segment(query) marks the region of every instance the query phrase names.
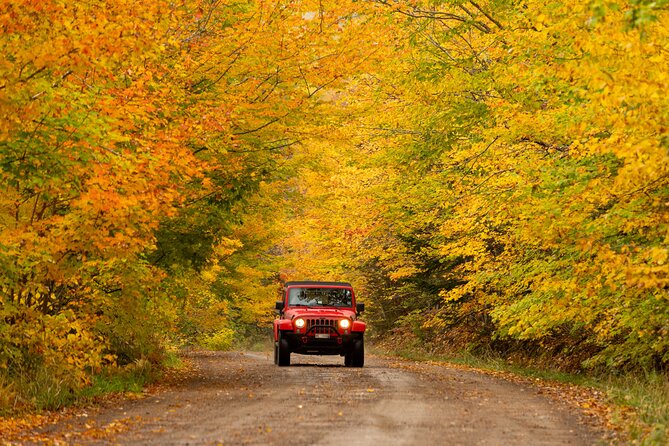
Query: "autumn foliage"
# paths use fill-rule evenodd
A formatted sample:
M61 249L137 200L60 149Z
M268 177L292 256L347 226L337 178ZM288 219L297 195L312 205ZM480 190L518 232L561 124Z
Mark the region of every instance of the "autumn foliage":
M233 339L267 323L277 288L285 278L351 280L368 303L368 317L380 337L406 333L435 345L549 356L569 367L666 368L669 361L669 238L668 17L665 2L415 1L269 1L226 3L215 0L80 2L57 0L17 0L0 5L2 59L0 66L0 392L5 406L59 406L103 369L122 368L139 360L159 361L167 347L192 342L226 349Z
M244 241L231 237L245 210L244 202L266 181L285 175L283 166L307 129L299 126L308 116L316 116L314 96L358 60L359 26L341 27L347 13L329 9L327 21L317 3L296 5L270 2L226 4L218 1L151 2L119 1L98 3L28 0L3 3L0 10L3 59L0 69L1 156L0 253L2 306L0 310L0 387L9 406L54 406L70 397L104 367L120 367L146 358L157 363L168 344L194 341L218 348L231 345L229 272L221 261L243 246Z
M322 164L324 172L306 174L299 180L312 209L292 220L295 238L288 243L298 261L287 270L303 275L315 267L326 276L352 275L364 286L376 331L402 340L412 336L423 345L454 350L495 350L503 354L538 357L560 367L614 370L641 367L665 368L669 360L668 249L668 191L669 181L667 85L667 15L660 3L627 2L486 2L383 2L397 27L392 62L362 75L340 96L351 117L343 128L351 142L341 141ZM298 263L305 257L315 259L307 265Z

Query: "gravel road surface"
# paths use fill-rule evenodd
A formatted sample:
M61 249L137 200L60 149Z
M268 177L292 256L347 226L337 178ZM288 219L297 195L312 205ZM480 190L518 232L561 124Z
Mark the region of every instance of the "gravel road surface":
M514 445L596 445L600 434L587 426L577 410L560 401L546 397L536 388L472 371L441 365L369 356L363 369L343 368L343 358L293 355L291 367L276 367L270 354L199 352L191 354L195 369L189 376L161 390L139 399L120 401L74 415L42 430L41 436L54 444L230 445Z

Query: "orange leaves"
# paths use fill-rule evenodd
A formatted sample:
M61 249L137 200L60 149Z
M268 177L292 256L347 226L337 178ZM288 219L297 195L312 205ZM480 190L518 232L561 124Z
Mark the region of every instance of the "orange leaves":
M147 265L142 256L153 244L155 231L164 217L173 213L184 183L174 180L179 173L185 180L201 173L201 167L188 154L183 137L177 141L171 128L179 97L170 94L181 86L162 84L153 70L160 66L160 38L173 23L164 19L167 5L157 2L139 6L136 2L118 2L101 6L49 0L42 2L21 1L2 4L0 12L12 15L15 25L8 28L0 42L5 53L13 55L0 69L3 100L0 109L3 120L2 183L0 206L1 298L9 313L1 319L9 324L0 340L10 353L11 376L42 377L62 383L62 389L81 386L103 364L114 360L108 349L128 345L126 341L109 341L113 339L137 338L138 326L124 325L118 314L140 314L148 320L154 316L142 306L163 274ZM104 328L112 320L113 328L105 332ZM20 321L29 317L32 323L27 325ZM48 392L49 382L40 391ZM135 73L134 79L122 73Z
M236 311L244 324L269 318L266 309L279 278L350 279L377 291L375 317L389 328L404 314L444 314L442 330L455 321L482 325L481 332L520 339L548 339L563 328L595 326L592 343L615 342L636 331L644 315L665 313L651 308L667 286L667 149L667 15L661 11L641 32L621 30L625 11L610 10L605 21L580 1L549 5L530 1L524 10L493 2L474 6L399 1L388 7L372 2L233 3L186 1L180 3L119 1L103 5L58 0L20 1L0 5L1 49L10 56L0 62L1 171L0 216L0 288L5 301L50 317L74 310L82 332L92 332L92 311L112 324L99 330L119 349L160 342L129 322L128 314L159 326L177 320L177 300L198 320L214 305L221 314L205 322L209 343L229 345L228 316ZM60 355L70 345L104 345L79 334L62 332L61 341L39 347ZM73 369L102 361L68 353L58 359ZM665 345L645 335L640 349L656 351ZM222 296L234 303L219 307ZM659 315L653 328L666 323Z

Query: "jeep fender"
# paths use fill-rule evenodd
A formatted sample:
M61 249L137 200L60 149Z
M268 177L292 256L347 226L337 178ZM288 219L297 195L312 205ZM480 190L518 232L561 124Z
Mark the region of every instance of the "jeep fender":
M280 320L275 320L274 329L274 341L278 341L279 335L279 331L293 331L293 325L291 320L287 319L278 319Z
M366 323L361 321L353 321L352 327L351 328L351 332L354 333L361 333L365 332L366 327Z

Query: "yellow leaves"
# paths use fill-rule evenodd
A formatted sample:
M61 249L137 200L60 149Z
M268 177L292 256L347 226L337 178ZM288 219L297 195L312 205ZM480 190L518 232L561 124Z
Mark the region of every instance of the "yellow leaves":
M485 240L487 234L483 231L470 238L464 238L452 243L444 244L440 249L440 251L443 256L456 257L463 257L471 260L476 264L484 259L487 255L487 248Z
M308 214L302 221L317 225L319 230L303 231L299 255L310 258L311 267L336 264L322 259L343 256L349 264L361 264L372 284L391 283L416 300L435 291L420 282L447 284L439 292L445 314L494 314L496 323L512 338L545 340L563 328L604 321L596 327L598 341L621 336L623 326L632 327L630 310L612 311L611 307L630 308L666 285L667 252L656 245L667 239L666 192L668 165L666 146L666 61L667 18L664 12L641 39L637 32L623 30L624 11L610 7L602 17L592 4L573 1L551 4L529 2L523 10L502 10L510 25L496 31L493 40L475 31L451 40L421 21L426 38L415 37L409 60L392 60L383 67L375 112L356 121L358 128L375 130L353 140L381 171L374 186L350 186L339 180L326 182L335 192L321 194L320 199L356 206L353 198L366 194L372 197L355 216L364 228L351 253L333 249L313 249L323 232L334 240L346 225ZM377 304L393 309L400 291L379 290ZM470 56L468 48L486 64L459 65L458 57ZM477 117L464 117L482 103L488 108Z
M542 13L537 16L535 20L535 27L537 31L541 31L546 28L549 23L549 19L546 15Z
M221 271L221 270L220 266L216 265L201 271L200 275L203 280L208 283L214 283L218 278L218 276Z
M77 318L72 312L66 312L59 316L46 316L33 312L25 311L21 313L15 313L5 317L18 318L17 323L7 326L2 338L8 347L28 349L32 354L41 356L50 375L63 382L76 387L81 387L89 382L89 370L96 370L100 367L102 359L101 353L105 347L92 333L89 327L82 325L82 320Z
M669 258L669 249L658 246L643 250L637 249L637 253L628 255L637 261L630 261L628 257L620 266L621 274L625 281L625 285L630 288L635 288L639 290L647 290L652 291L665 288L669 285L669 265L667 261Z
M649 249L647 254L651 261L661 266L666 264L669 257L669 248L658 247L654 247Z
M442 297L445 302L456 302L465 296L469 294L475 289L476 289L477 285L474 281L469 281L464 285L458 286L450 290L442 290L439 292L439 296Z
M226 257L232 254L238 250L243 247L243 243L239 240L222 237L217 243L214 247L214 251L218 257Z
M601 320L595 330L600 341L621 338L631 316L618 308L630 307L667 286L667 192L667 15L663 11L641 36L620 26L624 11L607 11L606 20L587 21L594 14L587 2L528 2L525 9L508 9L495 3L485 4L509 22L497 27L486 16L447 32L440 22L377 19L374 13L407 6L315 1L292 9L265 2L191 13L163 3L122 0L105 6L82 3L43 2L55 9L9 17L8 5L0 7L0 21L14 37L2 40L8 59L0 61L2 134L8 150L2 157L4 188L0 202L0 261L12 268L0 281L4 294L15 300L78 307L81 314L108 311L111 302L142 309L140 296L155 296L162 283L182 309L151 301L170 322L181 316L201 333L203 344L227 349L233 337L228 318L235 312L240 324L268 323L278 281L287 277L360 281L368 287L378 312L395 303L390 315L427 296L425 307L452 308L458 320L484 320L494 311L496 324L516 339L542 339L558 327ZM28 340L18 341L85 383L83 370L116 360L90 332L94 322L67 315L62 321L34 316L21 329ZM202 217L212 226L183 249L212 242L196 271L168 258L163 265L172 280L163 283L153 247L186 239ZM105 333L121 346L137 340L115 325ZM157 230L166 231L183 215L187 216L169 237L156 241ZM430 7L450 12L451 4L431 2ZM446 330L445 319L433 323Z
M403 266L399 268L394 270L388 274L389 279L393 281L401 280L402 279L411 277L420 271L414 266Z

